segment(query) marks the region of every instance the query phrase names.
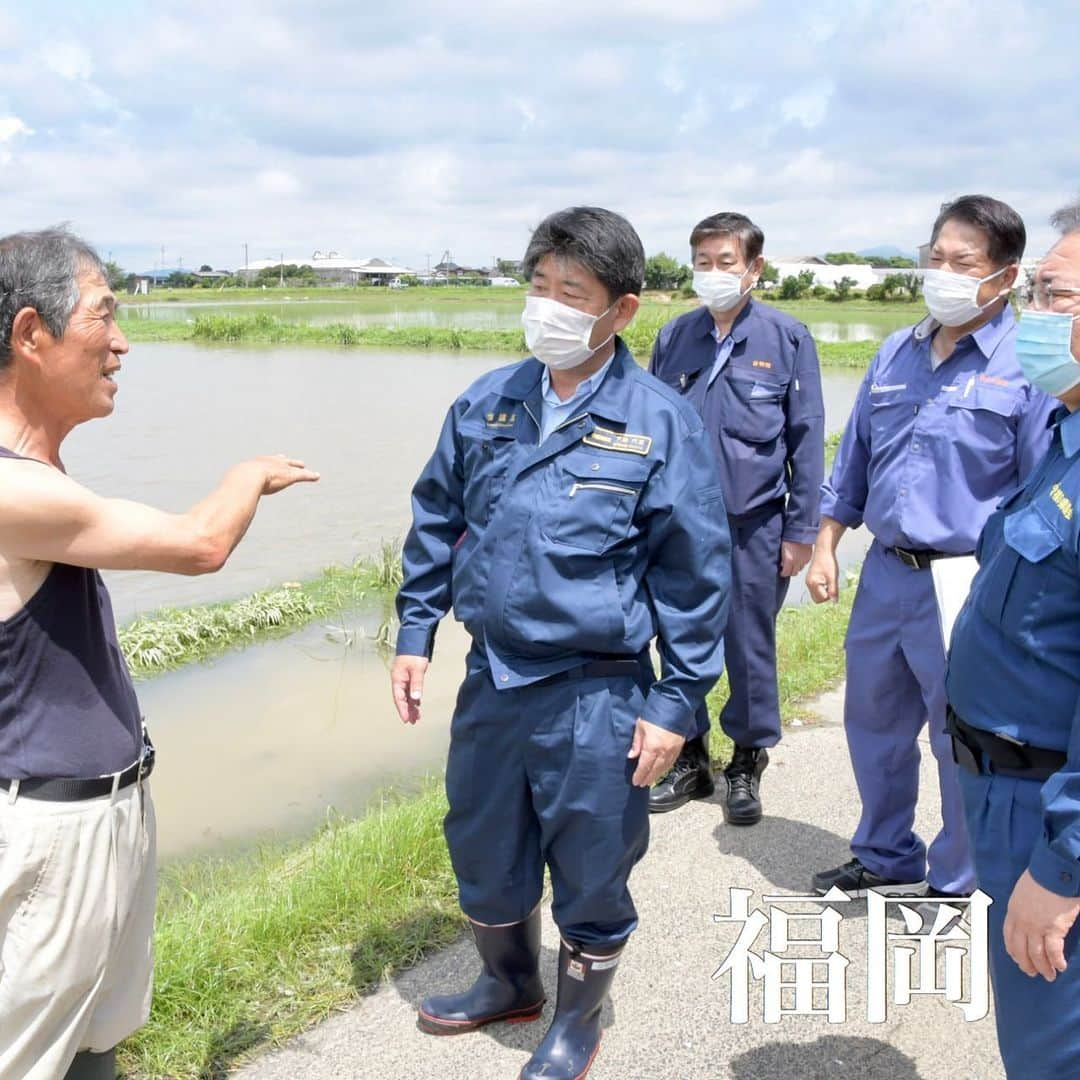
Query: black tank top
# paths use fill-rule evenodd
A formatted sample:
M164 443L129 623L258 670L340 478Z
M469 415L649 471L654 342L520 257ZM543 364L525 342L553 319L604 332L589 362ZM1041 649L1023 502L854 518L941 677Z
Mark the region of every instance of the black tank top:
M137 698L118 642L110 598L98 571L56 563L36 593L8 621L0 620L0 777L8 779L35 777L94 777L122 770L138 758L142 747L141 718ZM21 459L19 455L0 447L0 457Z

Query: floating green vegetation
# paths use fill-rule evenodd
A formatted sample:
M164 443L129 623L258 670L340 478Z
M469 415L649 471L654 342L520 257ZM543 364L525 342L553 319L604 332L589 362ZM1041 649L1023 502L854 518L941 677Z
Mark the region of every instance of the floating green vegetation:
M375 556L359 559L348 567L330 567L310 581L291 583L230 602L179 609L164 608L145 616L140 616L119 631L120 645L135 678L144 678L194 662L206 660L237 647L293 632L314 621L358 606L371 596L385 603L401 582L401 550L399 541L384 541Z
M528 352L523 333L520 329L488 330L422 326L410 327L359 326L346 323L315 325L286 321L264 311L249 315L200 315L190 322L148 320L122 321L124 331L134 341L187 341L205 344L281 344L376 347L380 348L500 352L523 356ZM878 341L818 342L817 347L822 365L863 369L877 348ZM633 353L642 359L650 354L659 330L673 316L669 310L642 314L621 335Z

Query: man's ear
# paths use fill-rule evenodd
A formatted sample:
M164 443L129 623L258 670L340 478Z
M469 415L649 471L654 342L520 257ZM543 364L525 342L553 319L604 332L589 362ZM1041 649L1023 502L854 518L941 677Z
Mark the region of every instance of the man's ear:
M628 293L619 298L615 308L614 332L618 333L630 323L640 308L640 298L634 294Z
M32 307L22 307L16 314L12 324L10 347L12 357L35 358L39 355L46 338L53 340L38 311Z

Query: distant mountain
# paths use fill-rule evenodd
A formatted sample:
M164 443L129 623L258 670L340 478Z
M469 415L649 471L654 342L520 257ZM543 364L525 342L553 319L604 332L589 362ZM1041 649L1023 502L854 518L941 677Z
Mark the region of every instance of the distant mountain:
M917 262L918 254L916 251L907 251L902 249L895 245L880 245L875 247L859 250L856 254L865 257L869 257L873 256L887 259L893 257L905 257Z

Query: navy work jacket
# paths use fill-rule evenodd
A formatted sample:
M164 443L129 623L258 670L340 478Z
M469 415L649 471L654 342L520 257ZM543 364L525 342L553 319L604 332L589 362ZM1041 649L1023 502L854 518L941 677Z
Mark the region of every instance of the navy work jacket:
M1028 745L1066 752L1067 764L1042 784L1043 832L1030 856L1029 870L1037 882L1059 895L1080 896L1080 414L1060 409L1051 420L1055 430L1050 448L1024 485L1008 496L987 522L976 549L980 566L952 633L946 689L952 707L970 725Z
M484 374L450 407L434 453L412 491L413 523L403 551L404 581L396 602L401 623L397 653L430 656L437 623L451 607L487 660L496 689L521 687L599 656L639 657L656 637L663 670L645 700L642 718L681 735L690 730L695 710L722 672L722 644L730 593L730 539L713 452L699 418L688 404L642 370L618 338L613 363L592 397L540 445L542 364L534 358Z
M819 494L824 475L824 413L818 357L812 337L805 326L784 313L751 299L735 320L731 332L733 344L729 358L710 386L710 376L718 353L713 316L705 306L683 315L662 327L653 350L650 371L688 399L702 417L718 458L726 510L733 517L745 517L786 497L783 539L799 543L813 543L819 523Z

